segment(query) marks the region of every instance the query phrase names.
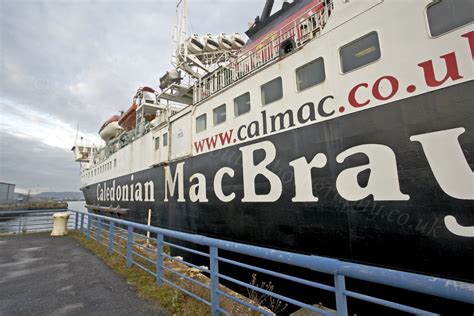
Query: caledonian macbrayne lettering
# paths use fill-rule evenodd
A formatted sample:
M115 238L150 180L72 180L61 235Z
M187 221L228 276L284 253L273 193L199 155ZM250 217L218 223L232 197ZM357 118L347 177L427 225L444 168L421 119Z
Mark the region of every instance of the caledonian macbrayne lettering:
M336 179L336 188L339 195L349 201L357 201L372 195L374 201L406 201L410 199L409 192L402 192L398 177L396 154L389 146L380 144L364 144L347 149L337 155L336 162L340 164L352 155L363 154L368 158L369 164L348 168L339 173ZM456 128L410 136L410 141L418 143L422 148L436 181L446 194L456 199L473 199L472 185L474 177L457 138L465 132L464 126ZM277 157L276 146L267 140L238 148L242 155L243 193L242 202L275 202L282 196L282 179L268 167ZM173 197L179 202L208 202L207 182L211 180L215 196L222 202L229 202L235 199L235 192L223 192L222 180L226 177L233 178L235 171L230 167L221 167L210 180L202 173L194 173L187 179L190 183L189 192L184 191L184 162L178 162L173 174L169 166L165 166L163 182L165 186L163 201L167 202ZM102 201L119 201L155 202L157 185L153 180L143 182L135 181L133 174L130 178L130 184L116 185L115 180L97 185L97 200ZM325 153L318 153L309 161L304 157L298 157L288 163L293 172L295 194L292 198L292 202L318 202L318 197L313 194L313 182L318 180L312 177L312 169L325 168L329 163ZM270 191L264 194L258 194L255 185L257 176L265 177L270 185ZM360 173L369 170L370 174L367 185L363 187L359 185L357 178ZM257 163L254 159L254 154L257 150L265 152L264 159Z

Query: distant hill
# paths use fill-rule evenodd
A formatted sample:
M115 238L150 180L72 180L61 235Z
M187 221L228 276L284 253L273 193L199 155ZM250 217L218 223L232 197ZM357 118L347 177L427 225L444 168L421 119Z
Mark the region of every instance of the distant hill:
M81 192L44 192L34 195L35 199L52 200L83 200L84 198L83 193Z

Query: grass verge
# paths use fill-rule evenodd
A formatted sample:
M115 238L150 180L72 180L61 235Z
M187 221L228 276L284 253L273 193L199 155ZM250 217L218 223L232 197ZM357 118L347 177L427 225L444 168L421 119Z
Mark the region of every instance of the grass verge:
M126 278L128 283L135 289L140 297L150 300L158 304L174 315L211 315L211 308L207 305L165 283L157 288L155 277L142 269L136 265L127 269L125 258L117 253L109 254L107 248L103 244L97 243L94 239L89 240L77 232L71 232L70 236L76 239L85 247L93 252L118 274ZM164 270L164 278L179 286L210 302L210 290L169 271ZM170 269L208 286L210 285L210 279L206 276L200 273L199 270L187 266L174 260L165 259L164 265ZM135 240L139 245L135 245L133 251L140 254L142 257L134 255L133 260L144 267L155 272L155 265L151 263L155 261L156 257L156 250L151 250L146 247L142 246L143 241ZM219 302L220 307L234 315L261 315L250 309L221 295ZM243 296L221 285L218 288L223 292L247 302L253 305L255 304L259 305L259 301L254 299ZM124 240L119 238L114 238L114 247L118 250L125 246ZM102 242L108 243L107 236L101 234ZM167 246L164 252L169 254L169 249ZM97 235L95 229L91 235L93 236ZM260 305L259 307L270 311ZM150 261L142 258L147 257Z
M150 300L158 304L172 314L181 315L210 315L211 311L210 307L203 303L181 292L166 284L159 287L156 286L156 281L155 277L149 274L135 265L131 268L127 268L125 259L117 254L108 254L107 248L93 240L88 240L77 232L70 232L70 236L76 239L86 248L92 251L106 263L112 270L126 278L127 282L135 289L140 297Z

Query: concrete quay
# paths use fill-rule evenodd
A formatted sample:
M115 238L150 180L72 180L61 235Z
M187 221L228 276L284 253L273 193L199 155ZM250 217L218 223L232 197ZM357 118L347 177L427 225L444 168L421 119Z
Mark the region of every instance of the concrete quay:
M99 258L79 244L75 239L68 237L52 237L47 234L35 234L29 235L0 237L0 316L17 315L167 315L166 311L154 303L138 297L136 293L127 283L125 279L115 273Z

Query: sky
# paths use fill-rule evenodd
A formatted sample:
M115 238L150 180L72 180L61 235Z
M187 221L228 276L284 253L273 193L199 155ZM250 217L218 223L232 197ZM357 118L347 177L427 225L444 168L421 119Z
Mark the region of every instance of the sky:
M16 183L18 192L69 191L78 191L80 187L78 163L74 162L71 150L79 128L79 136L91 142L99 143L98 130L104 121L112 115L128 108L138 87L151 86L158 90L159 78L171 67L170 60L174 47L172 38L175 21L175 0L169 0L11 0L0 0L0 182ZM238 32L243 33L263 8L265 0L189 0L188 33L212 34ZM281 6L281 1L276 1L275 8Z

